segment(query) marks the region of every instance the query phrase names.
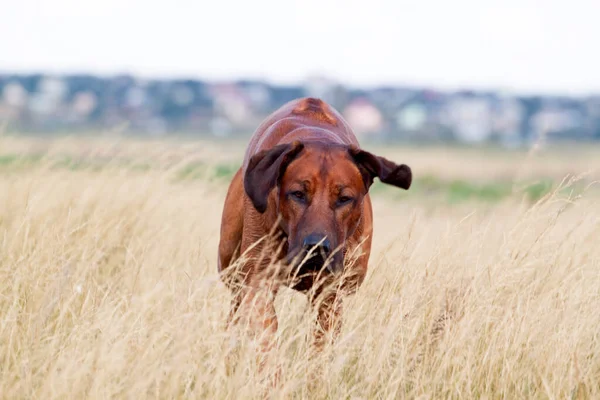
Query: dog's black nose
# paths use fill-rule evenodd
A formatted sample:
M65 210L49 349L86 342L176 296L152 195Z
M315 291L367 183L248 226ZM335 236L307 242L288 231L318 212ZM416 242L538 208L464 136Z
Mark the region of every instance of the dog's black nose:
M325 255L329 255L331 251L331 245L329 240L324 235L314 234L309 234L303 241L303 246L306 251L312 250L318 254L320 253Z

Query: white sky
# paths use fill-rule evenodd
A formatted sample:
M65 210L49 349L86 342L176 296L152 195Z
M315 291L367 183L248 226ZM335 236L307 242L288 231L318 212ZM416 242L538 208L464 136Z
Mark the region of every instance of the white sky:
M159 2L152 0L1 0L0 25L0 72L53 72L132 73L147 77L240 78L264 78L272 82L299 82L313 74L324 74L340 82L357 86L384 84L428 85L449 89L459 87L501 89L519 92L582 94L600 91L600 0L436 0L345 0L337 1L315 0L175 0Z

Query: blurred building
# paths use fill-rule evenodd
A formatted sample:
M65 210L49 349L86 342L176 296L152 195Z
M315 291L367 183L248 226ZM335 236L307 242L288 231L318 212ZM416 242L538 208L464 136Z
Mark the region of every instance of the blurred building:
M90 75L6 75L0 75L0 124L14 131L31 132L78 132L120 129L139 134L160 135L181 133L222 137L250 135L264 117L285 103L299 97L310 96L322 98L340 111L363 140L385 141L453 141L474 144L493 142L508 146L518 146L540 140L552 141L571 140L600 140L600 96L584 98L546 97L519 97L504 93L482 93L469 91L443 92L428 88L382 87L367 89L350 88L325 77L313 76L301 85L273 85L263 81L244 80L227 82L209 82L198 80L141 80L131 76L98 77Z
M344 117L352 128L359 139L376 136L381 132L383 124L383 117L382 113L377 106L367 99L363 97L358 97L350 102L342 111Z

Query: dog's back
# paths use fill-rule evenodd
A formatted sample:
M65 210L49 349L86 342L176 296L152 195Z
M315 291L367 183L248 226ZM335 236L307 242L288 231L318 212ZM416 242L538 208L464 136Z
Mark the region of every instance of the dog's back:
M268 116L265 120L256 130L250 140L245 155L242 171L245 172L248 161L253 155L262 150L268 149L280 143L289 143L300 138L304 141L312 140L359 146L358 142L353 132L341 114L320 99L309 97L294 100L285 104Z

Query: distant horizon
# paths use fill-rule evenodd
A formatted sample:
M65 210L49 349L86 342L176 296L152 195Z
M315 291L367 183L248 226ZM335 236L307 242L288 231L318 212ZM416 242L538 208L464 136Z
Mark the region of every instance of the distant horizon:
M12 75L17 76L38 75L58 77L77 76L92 76L100 78L110 78L126 76L142 80L168 81L183 80L202 81L210 83L224 83L244 81L262 82L274 86L303 86L312 78L324 79L347 88L357 90L372 90L382 88L401 88L417 90L431 90L444 93L459 92L496 93L513 96L536 97L556 97L579 98L596 97L600 96L600 90L581 91L575 90L529 90L506 87L467 84L461 85L426 83L416 81L377 81L366 83L357 83L345 82L330 75L314 73L301 78L293 79L279 79L266 77L253 74L241 75L216 75L210 76L198 74L173 73L155 74L140 73L124 70L102 71L76 70L67 69L59 70L48 68L46 69L26 69L18 71L0 69L0 75Z
M300 2L222 0L210 3L175 0L167 4L151 0L91 0L84 2L73 0L55 0L48 2L22 0L4 4L0 34L0 69L20 73L32 71L55 74L85 73L101 76L125 74L147 79L166 79L185 78L212 81L261 80L275 84L299 84L312 75L326 76L348 87L367 88L386 86L428 87L443 91L464 90L508 93L518 95L582 97L600 94L600 54L595 50L600 31L600 1L582 0L570 3L558 0L505 0L501 2L420 0L373 0L367 3L360 0L304 0Z

